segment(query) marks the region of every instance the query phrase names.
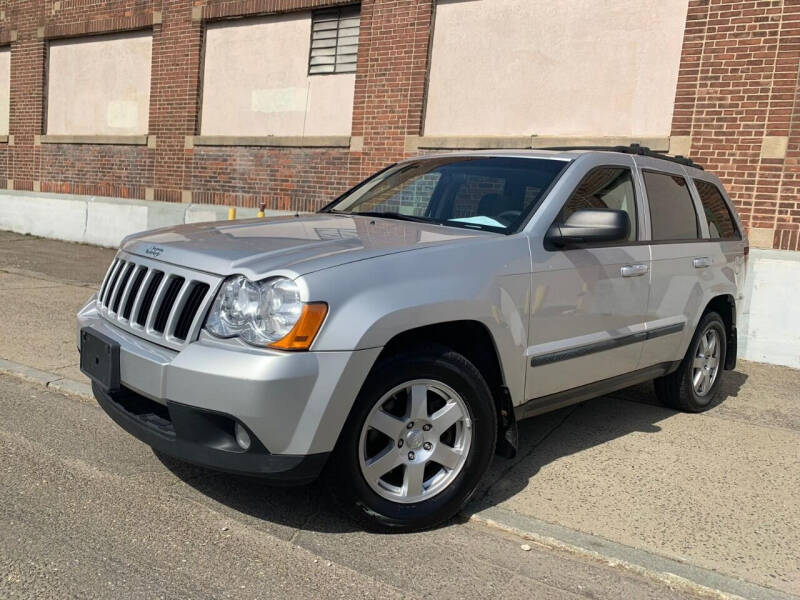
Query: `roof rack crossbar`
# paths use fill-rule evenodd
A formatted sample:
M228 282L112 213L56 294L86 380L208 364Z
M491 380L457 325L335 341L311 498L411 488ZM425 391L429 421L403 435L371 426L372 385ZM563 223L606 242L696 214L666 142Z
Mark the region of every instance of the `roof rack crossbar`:
M604 151L624 153L652 157L703 170L702 166L696 163L690 158L682 156L670 156L662 151L654 151L647 147L634 143L627 146L620 145L614 146L565 146L541 148L542 150L561 151L579 150L592 151Z

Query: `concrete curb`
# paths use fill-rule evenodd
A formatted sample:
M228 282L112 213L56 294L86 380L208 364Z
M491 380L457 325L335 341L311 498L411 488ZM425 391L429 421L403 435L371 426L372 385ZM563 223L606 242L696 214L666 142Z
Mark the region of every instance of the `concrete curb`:
M746 598L750 600L797 600L798 597L683 562L620 544L595 535L585 533L523 515L498 506L478 506L472 505L463 514L472 521L500 529L547 547L557 549L600 561L611 566L616 566L676 588L681 588L703 595L729 600Z
M20 191L2 190L0 194L0 229L48 238L111 247L118 247L122 239L128 235L142 231L188 223L225 220L228 215L228 206L174 203L129 199ZM255 218L258 210L252 208L237 208L237 217L242 218ZM295 213L289 211L267 210L265 216L277 216Z
M4 359L0 359L0 374L4 374L13 376L35 384L39 384L48 389L72 396L76 396L83 400L93 402L95 401L90 385L85 383L75 381L54 373L44 371Z

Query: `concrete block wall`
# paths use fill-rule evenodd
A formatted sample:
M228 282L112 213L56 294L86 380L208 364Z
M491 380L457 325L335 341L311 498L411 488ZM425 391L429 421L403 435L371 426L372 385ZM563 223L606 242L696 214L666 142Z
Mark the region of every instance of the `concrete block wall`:
M108 247L117 247L125 236L141 231L187 223L224 220L228 218L229 206L219 205L187 204L115 198L15 191L0 193L0 230L4 230L54 239L91 244ZM257 216L257 209L247 208L237 208L237 218L251 218ZM275 216L292 213L288 211L266 210L264 216Z

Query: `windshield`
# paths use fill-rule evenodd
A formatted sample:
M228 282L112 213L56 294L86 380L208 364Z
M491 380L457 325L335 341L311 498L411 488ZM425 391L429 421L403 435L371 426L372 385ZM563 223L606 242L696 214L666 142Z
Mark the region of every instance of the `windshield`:
M408 220L508 233L516 231L568 163L560 159L491 157L447 157L441 158L421 159L396 165L376 175L323 209L323 212L340 213Z

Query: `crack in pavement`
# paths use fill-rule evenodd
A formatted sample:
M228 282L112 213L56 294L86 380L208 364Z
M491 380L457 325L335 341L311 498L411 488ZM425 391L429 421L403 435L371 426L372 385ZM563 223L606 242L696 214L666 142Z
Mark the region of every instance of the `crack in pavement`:
M42 281L47 281L52 283L66 286L87 288L96 290L99 289L100 283L65 279L52 276L24 269L12 268L7 267L5 268L0 268L0 273L10 275ZM12 288L15 289L22 289L20 288Z
M322 508L322 504L318 499L316 503L316 507L302 523L297 527L289 540L293 545L298 545L294 543L298 537L302 532L306 531L306 528L313 519L321 513Z

